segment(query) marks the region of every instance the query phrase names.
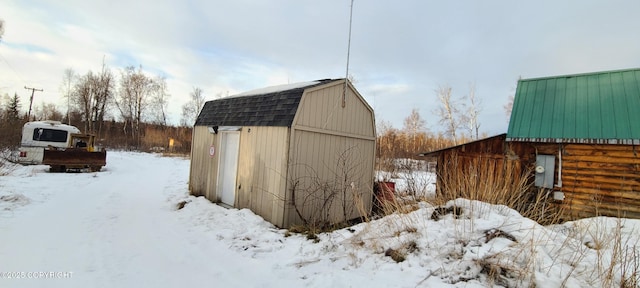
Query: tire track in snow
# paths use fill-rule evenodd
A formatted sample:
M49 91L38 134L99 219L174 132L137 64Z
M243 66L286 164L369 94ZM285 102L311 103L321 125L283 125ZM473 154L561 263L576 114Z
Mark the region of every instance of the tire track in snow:
M271 264L238 254L225 242L215 241L212 231L203 231L201 225L193 225L194 218L175 210L177 202L187 198L187 183L190 162L181 159L156 157L148 154L120 152L110 152L104 171L97 173L49 173L41 172L28 176L20 176L24 182L15 186L18 192L42 202L24 206L0 224L0 268L15 271L73 271L73 279L23 279L19 282L0 282L0 287L19 285L23 287L132 287L141 285L147 287L196 287L213 283L218 287L235 287L240 283L254 287L272 287L275 283L265 285L263 279L268 279L273 272ZM240 279L228 275L245 275L250 272L253 277Z
M75 271L74 279L94 286L111 287L115 284L131 282L131 278L147 277L151 280L157 272L148 270L146 275L139 275L141 268L152 263L170 263L171 258L176 258L170 247L162 247L162 238L175 237L175 231L163 229L161 224L172 221L165 189L167 182L175 181L172 177L175 169L184 169L184 166L174 165L170 159L121 152L109 154L108 164L102 173L47 173L43 170L20 180L36 183L31 185L34 191L19 191L42 201L41 205L29 205L5 222L0 241L0 267L11 267L16 271ZM30 281L34 288L51 282ZM157 165L163 165L168 169L157 169Z

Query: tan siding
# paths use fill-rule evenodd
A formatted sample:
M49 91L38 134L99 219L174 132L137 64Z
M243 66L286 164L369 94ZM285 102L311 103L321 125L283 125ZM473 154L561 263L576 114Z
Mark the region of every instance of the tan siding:
M363 204L367 214L371 207L373 178L373 161L374 141L337 136L305 131L294 131L289 177L296 185L289 187L295 195L288 195L295 198L295 206L288 206L287 225L298 224L303 222L298 216L299 212L308 220L315 222L330 222L335 223L361 216L354 203L359 202ZM347 209L343 210L346 205Z
M338 82L311 88L303 95L292 127L242 127L241 133L237 181L236 204L238 208L248 208L278 226L285 227L301 221L290 203L292 197L290 185L297 180L306 188L305 195L297 193L297 202L305 204L304 215L320 214L330 222L338 222L362 216L354 207L354 195L359 195L366 211L371 210L375 143L375 127L372 109L350 84L348 88L346 108L341 107L343 83ZM208 153L210 144L219 145L216 136L208 132L207 127L195 127L193 140L190 185L194 195L203 194L216 201L215 193L218 157L209 158ZM335 204L321 214L319 209L331 193L335 197L329 197ZM348 211L343 210L343 203L347 203ZM289 173L296 173L291 178ZM344 174L349 178L344 181ZM319 196L318 191L325 194Z
M218 134L210 134L212 138L211 143L214 146L215 150L214 156L207 159L206 156L208 156L208 149L205 149L203 156L206 162L205 166L208 166L207 177L208 179L205 197L211 201L216 202L220 201L217 189L217 180L218 176L220 148L221 146L220 142L220 138Z
M292 128L287 196L286 226L302 223L299 212L307 219L313 221L339 222L350 219L362 216L354 207L354 195L360 195L358 200L363 203L366 211L371 208L375 143L375 128L373 112L370 107L350 84L347 89L346 106L342 108L342 98L344 82L335 82L309 89L303 95ZM339 164L342 157L346 160L346 165ZM291 204L291 198L295 198L295 205ZM344 211L342 206L347 206L349 211ZM350 187L353 181L355 191ZM328 209L326 203L332 203ZM348 179L344 180L346 174Z
M216 142L216 135L209 133L207 126L195 126L193 132L193 136L191 154L190 175L189 184L191 194L197 196L203 196L212 201L217 202L216 192L215 187L217 171L218 152L217 150L214 157L209 157L209 147ZM216 149L219 145L215 145Z
M238 208L250 208L252 204L252 192L251 188L254 184L254 177L252 177L254 173L255 157L253 157L253 152L258 146L259 143L254 134L253 127L243 127L240 138L241 138L239 150L238 172L237 179L237 188L236 204Z
M243 127L241 132L240 151L240 158L238 170L238 183L239 189L237 202L239 208L248 208L265 219L277 225L282 226L284 199L286 188L286 173L288 127Z
M346 106L342 107L343 82L333 82L332 84L310 89L303 94L294 123L295 127L301 126L321 129L331 131L337 131L348 134L370 137L375 137L375 127L373 115L373 111L359 94L349 84L347 89Z
M195 151L201 151L203 146L201 142L203 142L202 138L199 133L199 127L194 127L192 137L192 145L190 154L190 163L189 186L189 190L191 195L198 196L204 195L204 188L205 184L202 176L199 172L202 164L198 156L200 153Z

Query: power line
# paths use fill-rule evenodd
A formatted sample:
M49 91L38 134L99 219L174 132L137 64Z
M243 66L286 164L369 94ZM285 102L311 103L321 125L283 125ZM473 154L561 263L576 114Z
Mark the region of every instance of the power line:
M6 59L1 53L0 55L0 59L2 59L12 71L19 80L24 83L25 82L21 76L19 74L14 68Z

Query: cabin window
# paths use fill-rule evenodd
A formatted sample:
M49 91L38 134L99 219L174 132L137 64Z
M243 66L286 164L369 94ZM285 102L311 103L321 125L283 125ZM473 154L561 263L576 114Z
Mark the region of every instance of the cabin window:
M34 142L35 141L58 142L61 143L67 142L67 138L68 132L63 130L59 130L42 128L36 128L38 129L34 129L33 138Z

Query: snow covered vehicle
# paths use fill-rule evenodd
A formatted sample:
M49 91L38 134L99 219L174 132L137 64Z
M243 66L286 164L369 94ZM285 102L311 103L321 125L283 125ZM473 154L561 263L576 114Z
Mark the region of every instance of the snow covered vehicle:
M102 167L106 165L106 151L103 149L98 149L94 146L95 136L90 134L81 134L79 129L73 126L67 125L57 121L35 121L26 123L23 127L21 144L18 161L23 164L41 164L50 165L50 172L64 172L70 169L75 170L89 169L91 171L100 171Z

